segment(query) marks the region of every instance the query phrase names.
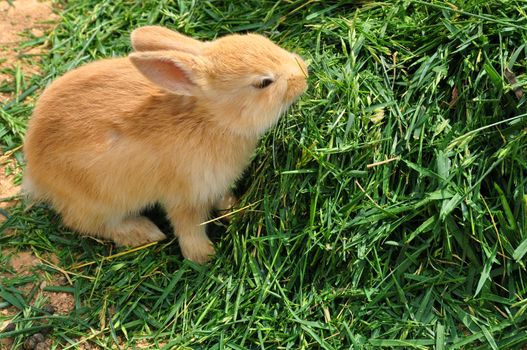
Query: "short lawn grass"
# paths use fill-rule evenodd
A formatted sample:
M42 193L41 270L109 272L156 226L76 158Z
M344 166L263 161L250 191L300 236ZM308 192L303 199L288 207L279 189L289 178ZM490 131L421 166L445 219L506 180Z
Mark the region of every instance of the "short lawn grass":
M49 54L42 58L43 76L16 76L15 83L2 83L1 90L15 92L16 98L0 109L0 146L3 152L12 151L23 168L20 146L34 102L46 83L68 70L98 58L126 55L130 51L129 34L134 27L157 23L205 40L229 33L252 31L265 34L310 62L309 90L272 131L264 137L247 172L237 186L243 209L227 224L210 226L217 239L217 258L204 267L183 260L176 242L165 242L134 251L115 249L111 244L83 238L60 225L59 217L43 204L27 209L21 204L3 213L9 217L0 227L1 251L30 251L41 257L55 255L56 262L39 264L32 275L11 275L6 254L1 258L0 310L10 310L9 321L15 324L0 336L14 338L14 349L22 348L23 340L45 327L54 345L66 350L90 345L105 349L144 347L168 349L523 349L527 343L527 96L527 2L518 0L386 1L111 1L72 1L56 3L62 20L46 38L30 38L27 46L49 41ZM21 286L47 279L49 286L57 276L66 277L64 285L46 288L73 294L76 308L68 315L49 315L43 299L31 300L36 292Z

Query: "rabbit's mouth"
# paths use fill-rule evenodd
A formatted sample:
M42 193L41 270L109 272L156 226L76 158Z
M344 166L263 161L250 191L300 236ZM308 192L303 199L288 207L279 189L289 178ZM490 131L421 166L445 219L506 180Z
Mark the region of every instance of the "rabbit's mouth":
M307 89L307 83L305 77L301 76L292 76L288 78L288 90L285 96L285 100L289 105L295 102Z

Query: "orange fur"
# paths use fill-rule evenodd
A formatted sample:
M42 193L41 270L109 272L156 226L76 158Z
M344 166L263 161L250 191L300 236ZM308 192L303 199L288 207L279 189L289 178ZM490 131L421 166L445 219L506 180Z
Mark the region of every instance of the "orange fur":
M259 136L275 123L281 114L306 88L305 64L299 57L280 48L264 37L255 34L226 36L211 42L200 42L164 28L150 26L137 29L132 34L132 44L138 51L127 57L94 62L67 73L49 86L39 100L30 121L24 147L27 163L23 188L35 199L50 202L62 216L65 224L81 232L114 240L117 244L134 246L163 239L165 235L146 218L138 216L141 209L156 202L164 205L173 224L184 256L198 262L206 262L215 251L200 223L205 221L214 203L227 193L230 185L238 178L249 161ZM266 77L274 79L273 84L261 89L253 86Z

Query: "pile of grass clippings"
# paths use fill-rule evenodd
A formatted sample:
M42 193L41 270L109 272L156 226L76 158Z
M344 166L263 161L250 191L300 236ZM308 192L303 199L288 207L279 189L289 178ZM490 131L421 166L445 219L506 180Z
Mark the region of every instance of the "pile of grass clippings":
M18 287L31 277L10 276L0 279L0 308L15 308L14 330L0 335L14 337L16 347L41 327L44 317L54 343L71 349L87 343L102 348L130 348L146 344L152 348L257 349L523 349L527 343L527 271L527 117L525 89L527 85L527 2L511 0L419 1L243 1L81 1L64 2L61 23L49 34L50 52L43 62L44 77L25 79L18 87L19 99L4 106L0 113L1 145L4 151L19 145L33 104L24 99L67 70L98 58L125 55L131 50L128 35L133 28L147 24L161 24L206 41L227 33L252 31L266 34L279 44L302 55L310 64L309 90L259 145L253 162L238 185L242 206L250 206L226 225L213 228L221 232L216 259L204 267L183 260L176 243L158 244L119 256L111 246L75 234L60 226L58 218L45 205L26 210L21 205L11 211L9 219L1 227L0 246L57 256L61 270L72 282L56 289L74 294L76 308L68 315L44 315ZM38 278L54 278L58 269L42 263Z

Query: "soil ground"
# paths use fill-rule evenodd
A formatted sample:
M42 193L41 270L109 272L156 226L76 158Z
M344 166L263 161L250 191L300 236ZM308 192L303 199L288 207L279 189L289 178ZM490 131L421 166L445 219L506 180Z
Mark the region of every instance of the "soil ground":
M54 12L50 1L25 0L10 1L0 1L0 83L13 83L14 76L13 71L19 69L25 77L40 73L38 63L39 57L46 52L45 45L23 49L20 48L21 43L32 37L42 37L46 31L51 30L58 17ZM6 277L36 275L39 291L32 302L38 298L45 298L48 306L56 313L64 315L69 313L74 307L74 300L71 294L60 292L49 292L44 290L50 282L42 279L38 269L39 265L57 261L56 257L46 257L44 262L31 251L18 251L2 250L0 254L8 259L12 274L6 273L0 273L0 281ZM0 154L0 209L7 210L16 202L16 197L20 190L20 186L15 184L14 176L19 170L10 154ZM0 315L2 319L0 323L0 332L10 325L10 317L19 311L13 307L0 310ZM34 348L42 350L50 347L51 341L44 339L43 343L33 342ZM14 98L13 94L7 93L0 93L0 105ZM10 348L11 339L5 338L0 341L0 349L6 349ZM35 283L29 283L20 287L21 292L33 290ZM60 275L52 283L60 285L66 283ZM0 223L5 220L5 215L0 215Z

